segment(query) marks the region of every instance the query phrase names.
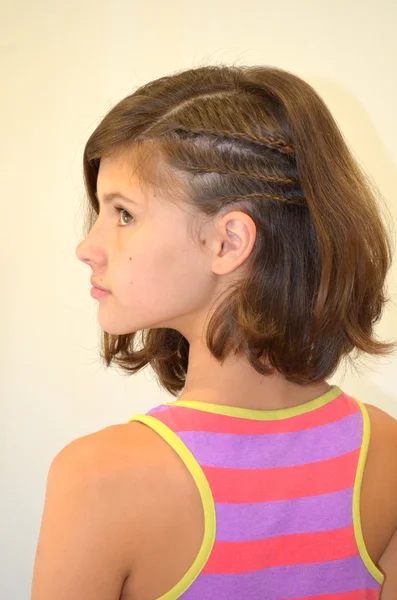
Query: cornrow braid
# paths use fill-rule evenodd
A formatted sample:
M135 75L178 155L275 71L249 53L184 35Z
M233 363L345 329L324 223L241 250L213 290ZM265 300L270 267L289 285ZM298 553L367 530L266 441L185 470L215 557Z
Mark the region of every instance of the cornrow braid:
M238 195L229 195L222 197L217 197L220 201L221 199L232 200L243 200L248 198L259 197L263 197L281 201L290 204L301 205L305 205L306 201L305 202L305 197L302 197L291 199L285 197L272 194L263 193L259 192L259 193L246 194Z
M224 170L212 168L201 168L200 166L199 170L203 172L214 172L222 174L229 174L229 173L238 175L242 175L258 179L265 181L274 182L287 183L298 184L299 180L294 178L290 178L276 177L268 176L255 173L251 173L244 171L237 170L231 169Z
M179 126L173 131L182 131L188 133L195 133L197 134L204 133L208 135L222 135L227 137L238 138L261 143L269 147L291 155L295 155L295 150L283 140L274 138L267 136L256 136L253 134L218 130L212 129L195 129Z

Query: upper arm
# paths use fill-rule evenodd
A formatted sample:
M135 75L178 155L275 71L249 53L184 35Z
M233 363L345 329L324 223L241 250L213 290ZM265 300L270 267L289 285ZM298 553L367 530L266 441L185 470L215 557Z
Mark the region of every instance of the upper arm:
M128 542L123 514L117 505L118 497L117 478L107 466L94 433L79 439L65 447L53 460L48 475L45 502L34 568L31 600L115 600L119 600L124 581L129 575L125 549Z

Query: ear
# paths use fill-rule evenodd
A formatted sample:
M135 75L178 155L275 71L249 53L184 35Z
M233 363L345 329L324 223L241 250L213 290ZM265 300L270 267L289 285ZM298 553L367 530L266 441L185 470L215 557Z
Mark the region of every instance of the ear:
M251 253L255 243L256 237L256 226L252 218L242 211L231 211L221 217L215 226L214 247L214 252L212 264L212 268L213 272L220 275L230 273L234 271L247 260Z

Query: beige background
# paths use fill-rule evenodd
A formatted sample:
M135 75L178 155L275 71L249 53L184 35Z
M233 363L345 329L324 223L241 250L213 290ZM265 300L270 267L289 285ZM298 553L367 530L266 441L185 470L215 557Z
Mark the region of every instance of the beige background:
M284 0L280 3L263 0L210 0L192 1L74 0L67 2L44 0L3 1L0 64L1 169L0 270L1 284L0 413L1 474L0 513L0 597L6 600L29 599L34 556L43 505L47 469L54 455L72 439L118 422L172 397L159 388L149 369L129 379L100 365L98 354L99 326L96 321L97 302L89 296L89 268L78 261L74 253L82 231L82 203L84 196L81 159L85 141L111 106L143 83L183 68L215 63L269 64L290 70L310 82L327 102L360 163L380 188L397 224L397 120L396 116L397 94L397 4L392 0ZM385 360L368 359L359 376L343 368L331 382L344 386L344 390L397 416L397 356ZM376 330L378 335L397 339L397 272L395 264L388 280L392 300Z

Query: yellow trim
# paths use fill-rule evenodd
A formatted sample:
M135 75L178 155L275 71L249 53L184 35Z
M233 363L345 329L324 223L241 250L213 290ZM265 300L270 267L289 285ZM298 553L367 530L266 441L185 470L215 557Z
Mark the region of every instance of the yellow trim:
M360 511L360 503L362 482L369 446L371 429L369 416L366 407L356 398L354 398L357 402L361 410L363 418L363 437L354 487L353 498L353 518L355 538L359 551L361 557L366 567L373 577L381 584L383 584L385 577L384 575L373 561L370 556L366 547L363 535Z
M333 400L343 392L338 386L334 385L329 391L317 398L294 407L282 409L268 410L260 410L208 403L197 401L183 401L177 400L163 403L166 405L172 405L190 408L212 413L238 417L240 418L260 420L279 420L304 414L321 407Z
M175 600L181 596L192 584L199 575L210 555L215 541L216 523L216 517L215 506L210 486L203 471L191 452L177 435L170 428L154 417L149 415L135 415L126 422L139 421L148 426L158 433L175 451L186 465L196 484L200 494L204 512L204 537L199 551L193 563L185 574L172 589L171 589L156 600Z

